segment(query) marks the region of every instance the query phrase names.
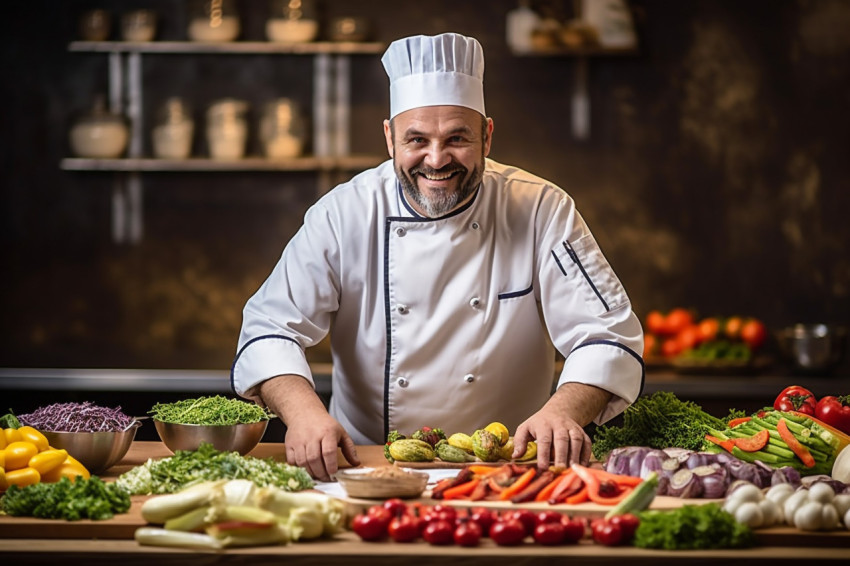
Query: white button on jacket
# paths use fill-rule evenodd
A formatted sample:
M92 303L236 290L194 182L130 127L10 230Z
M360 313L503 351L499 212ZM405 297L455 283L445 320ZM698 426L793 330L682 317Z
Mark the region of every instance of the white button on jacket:
M241 395L263 380L282 374L298 374L313 382L303 350L321 341L334 323L331 341L333 356L331 412L358 443L383 444L390 429L409 434L424 425L469 433L496 420L513 430L547 401L553 385L555 347L567 357L556 385L579 381L609 390L614 397L594 421L602 423L617 415L639 396L643 384L642 331L624 290L570 198L563 190L527 172L488 160L481 187L469 204L437 220L418 216L405 201L390 160L327 192L306 214L304 225L287 245L274 271L245 306L243 324L231 377L234 390Z

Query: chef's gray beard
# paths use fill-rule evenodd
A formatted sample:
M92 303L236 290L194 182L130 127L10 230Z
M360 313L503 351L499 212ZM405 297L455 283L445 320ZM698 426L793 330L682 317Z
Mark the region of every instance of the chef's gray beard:
M416 204L430 218L436 218L447 214L456 208L460 202L464 202L476 189L482 180L483 160L480 167L476 166L467 180L459 187L458 191L447 193L440 192L429 198L422 194L412 177L423 171L436 173L440 171L421 167L412 170L410 175L396 166L396 172L405 195ZM458 168L464 175L469 171L464 168ZM453 167L453 164L448 166Z

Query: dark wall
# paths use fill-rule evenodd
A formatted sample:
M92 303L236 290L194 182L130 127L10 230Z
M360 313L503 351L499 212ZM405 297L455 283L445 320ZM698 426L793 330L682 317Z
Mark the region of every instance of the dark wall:
M581 142L570 135L570 97L575 85L575 59L563 57L514 58L505 44L505 14L517 4L514 0L393 1L323 0L323 16L367 15L377 40L387 42L407 34L455 31L476 36L485 47L487 109L496 124L492 158L524 167L561 185L572 194L629 292L638 313L684 305L706 314L746 314L763 318L773 329L797 321L818 320L850 323L850 259L844 248L850 239L848 161L850 125L850 3L837 0L753 0L633 1L641 45L639 55L590 59L591 138ZM162 15L160 39L185 40L186 9L179 1L33 0L3 5L7 23L0 52L0 185L3 282L0 365L44 367L228 368L234 353L243 303L265 278L316 195L316 177L309 173L146 173L144 239L139 245L115 245L110 237L110 174L61 171L59 161L70 154L66 135L73 119L107 88L107 56L67 51L68 42L76 38L76 18L87 7L108 7L115 17L133 7L152 7ZM145 110L149 114L169 95L183 95L199 112L214 98L239 95L256 105L273 96L295 96L309 111L312 74L309 58L145 55ZM385 154L380 123L388 109L387 82L377 56L357 56L353 64L353 151ZM262 40L267 2L242 0L245 39ZM536 2L567 15L571 2ZM199 136L195 153L205 151Z

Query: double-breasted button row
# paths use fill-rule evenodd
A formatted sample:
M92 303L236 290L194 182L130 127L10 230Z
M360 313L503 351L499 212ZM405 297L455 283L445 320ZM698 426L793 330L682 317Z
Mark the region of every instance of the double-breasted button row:
M400 376L396 380L397 385L402 388L408 387L410 383L407 377ZM463 376L463 380L467 383L472 383L476 380L475 375L470 373Z

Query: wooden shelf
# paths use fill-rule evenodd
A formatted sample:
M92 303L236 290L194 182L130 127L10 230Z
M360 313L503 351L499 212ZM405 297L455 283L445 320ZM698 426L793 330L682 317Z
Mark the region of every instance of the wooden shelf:
M614 48L598 46L585 46L577 48L566 48L558 47L547 49L542 49L525 52L512 52L513 55L519 57L594 57L617 56L633 56L639 54L637 47L619 48Z
M352 55L360 54L371 55L383 52L385 45L377 42L312 42L292 44L256 41L242 41L210 43L187 41L122 42L117 41L75 41L70 44L69 49L76 52L113 53L176 54L278 54L311 55L325 54Z
M359 155L336 157L301 157L275 160L258 157L250 157L237 160L217 160L205 158L193 158L182 160L174 160L147 158L94 159L86 158L66 158L61 161L61 168L70 171L160 172L206 172L229 171L352 171L366 169L380 164L384 158L380 156Z

